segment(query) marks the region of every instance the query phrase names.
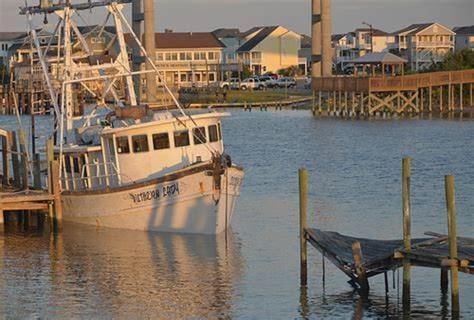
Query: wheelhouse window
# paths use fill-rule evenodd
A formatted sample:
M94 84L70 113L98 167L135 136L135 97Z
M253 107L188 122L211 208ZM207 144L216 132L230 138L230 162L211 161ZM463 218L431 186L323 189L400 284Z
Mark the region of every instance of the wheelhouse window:
M219 140L222 140L223 138L221 129L221 125L219 122L218 127L218 132Z
M201 144L206 143L206 136L205 127L197 127L199 128L194 128L193 130L194 144L197 145Z
M161 150L170 148L169 134L167 133L159 133L157 134L153 134L152 137L153 142L154 150Z
M217 125L212 125L208 127L209 133L209 141L211 142L215 142L219 141L219 138Z
M174 132L174 143L175 147L181 147L188 146L190 145L189 132L188 130L184 130L182 131L178 131Z
M148 152L149 151L148 140L147 135L138 135L136 136L132 136L132 140L133 152L136 153Z
M119 154L128 154L130 153L130 149L128 137L118 137L116 138L117 152Z

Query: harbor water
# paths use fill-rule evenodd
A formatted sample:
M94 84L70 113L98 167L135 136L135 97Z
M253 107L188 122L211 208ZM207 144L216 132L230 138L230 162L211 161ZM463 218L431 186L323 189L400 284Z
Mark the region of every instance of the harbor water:
M0 314L2 318L189 319L297 319L304 318L359 319L402 318L401 291L401 273L389 273L390 292L386 300L383 275L370 279L371 291L368 300L361 300L338 269L326 261L324 283L322 258L313 248L309 249L309 284L307 290L299 286L298 191L298 168L305 166L310 173L309 226L355 236L382 239L402 238L401 181L401 159L406 156L412 157L412 236L421 237L426 230L447 234L447 218L444 194L444 175L453 173L456 179L456 202L458 213L458 236L474 237L474 141L474 121L457 119L347 120L313 117L309 111L245 112L236 109L223 124L225 147L235 163L243 166L247 172L230 231L217 237L155 233L102 229L65 224L64 233L55 236L45 233L21 233L15 229L0 231ZM440 270L413 268L412 273L412 291L411 318L436 319L450 317L450 299L440 293ZM461 317L474 319L474 279L472 275L460 274ZM51 124L50 117L37 117L38 145L42 145ZM1 116L0 127L12 129L16 125L14 117ZM29 128L29 118L24 117L25 128Z

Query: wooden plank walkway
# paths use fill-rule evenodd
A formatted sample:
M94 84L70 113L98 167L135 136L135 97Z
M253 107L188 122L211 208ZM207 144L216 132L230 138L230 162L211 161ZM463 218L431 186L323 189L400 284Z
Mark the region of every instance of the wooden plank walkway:
M448 237L443 235L436 235L436 237L430 238L412 239L412 246L410 252L404 251L404 244L403 240L379 240L353 237L340 234L336 232L330 232L309 228L305 230L307 240L317 249L335 264L338 268L352 279L357 280L357 273L354 261L352 245L358 241L362 249L362 266L366 269L367 277L371 277L401 267L403 258L408 258L413 265L418 266L438 268L447 267L450 262L449 258ZM471 274L474 274L474 239L470 238L457 237L458 251L459 271Z
M54 195L50 194L45 191L37 191L27 190L23 191L14 193L0 193L0 211L6 211L39 210L48 210L51 203L55 201Z

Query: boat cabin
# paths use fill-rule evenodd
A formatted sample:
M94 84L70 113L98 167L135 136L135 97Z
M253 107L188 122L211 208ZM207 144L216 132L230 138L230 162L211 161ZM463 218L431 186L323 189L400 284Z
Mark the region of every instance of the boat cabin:
M119 124L102 128L95 135L88 140L97 142L87 145L72 145L63 147L61 181L63 191L78 191L120 186L157 178L176 171L199 163L211 161L214 152L222 154L224 149L220 119L227 116L227 113L208 112L195 115L191 118L186 116L157 115L152 121L146 121L136 120L131 126L123 121Z

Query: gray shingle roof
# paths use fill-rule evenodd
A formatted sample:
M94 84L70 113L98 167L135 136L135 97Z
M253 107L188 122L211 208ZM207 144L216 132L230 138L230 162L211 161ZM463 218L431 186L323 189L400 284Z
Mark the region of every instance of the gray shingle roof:
M279 27L277 26L272 26L270 27L264 27L253 37L245 43L239 48L238 48L237 52L246 52L250 51L254 48L267 37Z
M408 61L391 53L387 52L376 52L372 53L369 53L350 62L356 64L394 64L407 63Z
M470 26L455 27L453 30L456 34L463 35L474 35L474 25Z
M0 41L10 41L17 40L23 38L27 36L27 33L25 32L0 32Z

